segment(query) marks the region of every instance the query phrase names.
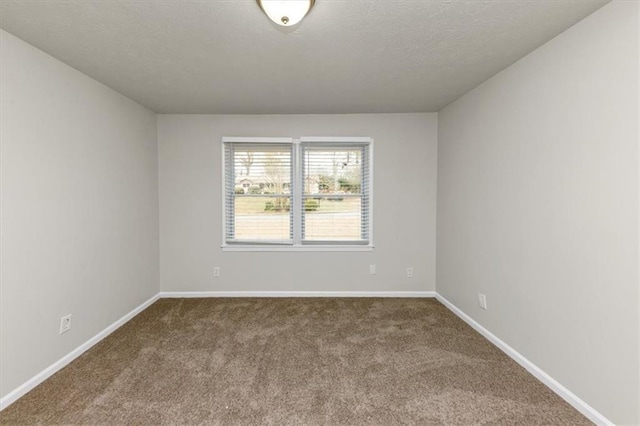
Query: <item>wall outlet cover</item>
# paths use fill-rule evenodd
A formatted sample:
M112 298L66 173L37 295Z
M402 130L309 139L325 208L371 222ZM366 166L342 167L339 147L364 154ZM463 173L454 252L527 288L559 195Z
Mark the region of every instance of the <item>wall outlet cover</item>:
M478 301L479 305L481 308L486 310L487 308L487 303L486 296L483 294L479 293L478 296Z
M60 319L60 326L59 333L62 334L68 332L71 328L71 322L72 316L73 315L69 314L64 316Z

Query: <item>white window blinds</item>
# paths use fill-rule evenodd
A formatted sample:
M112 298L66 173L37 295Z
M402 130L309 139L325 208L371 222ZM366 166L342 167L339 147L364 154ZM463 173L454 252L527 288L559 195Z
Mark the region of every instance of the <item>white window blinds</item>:
M302 138L298 141L288 138L224 138L224 246L249 247L263 246L322 247L372 246L371 235L372 222L371 213L372 186L371 175L372 142L370 138Z
M369 244L369 143L305 142L301 142L303 195L302 244L324 244L328 243L339 244Z
M225 142L225 238L227 244L293 244L292 193L293 151L291 143L284 143L273 140L269 142L265 141L259 142Z

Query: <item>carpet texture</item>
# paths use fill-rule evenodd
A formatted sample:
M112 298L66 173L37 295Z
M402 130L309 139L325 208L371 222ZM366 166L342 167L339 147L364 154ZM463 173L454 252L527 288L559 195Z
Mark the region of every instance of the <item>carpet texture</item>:
M0 414L0 424L120 424L331 425L391 425L398 424L447 425L495 424L510 425L582 425L590 422L434 299L298 299L161 299Z

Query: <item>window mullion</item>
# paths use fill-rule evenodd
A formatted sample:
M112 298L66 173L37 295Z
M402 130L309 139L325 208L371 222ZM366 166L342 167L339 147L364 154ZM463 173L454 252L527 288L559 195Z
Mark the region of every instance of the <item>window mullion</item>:
M292 213L293 233L293 245L301 245L302 231L302 216L303 212L302 205L302 196L303 186L302 167L300 143L300 139L294 139L293 148L293 159L292 196L292 204L291 209Z
M361 176L361 239L368 241L369 239L369 200L368 196L369 192L369 169L370 165L368 156L367 155L369 151L368 147L361 147L360 150L362 171Z

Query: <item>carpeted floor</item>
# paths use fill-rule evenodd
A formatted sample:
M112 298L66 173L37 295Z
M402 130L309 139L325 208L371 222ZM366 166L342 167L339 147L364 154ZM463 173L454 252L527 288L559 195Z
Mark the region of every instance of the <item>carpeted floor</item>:
M582 425L590 422L434 299L162 299L28 394L0 413L0 424L120 424L335 425L390 425L399 424L448 425L494 424L511 425Z

